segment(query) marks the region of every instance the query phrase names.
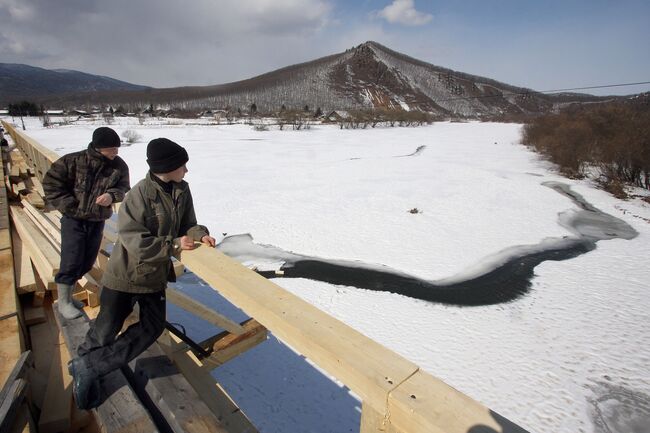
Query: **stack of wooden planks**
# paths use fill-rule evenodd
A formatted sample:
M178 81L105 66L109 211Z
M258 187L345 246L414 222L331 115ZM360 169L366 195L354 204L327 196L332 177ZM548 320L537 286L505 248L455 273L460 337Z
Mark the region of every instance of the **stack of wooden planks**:
M30 389L26 374L31 364L31 358L29 353L23 353L27 345L23 318L15 287L14 264L14 258L12 252L11 232L8 216L8 196L5 184L1 184L0 189L0 385L3 389L0 393L0 432L26 432L33 431L33 419L28 397ZM5 177L5 165L0 163L0 176Z
M7 171L4 176L5 185L9 194L13 198L23 197L35 206L40 208L44 207L42 186L38 178L34 175L34 171L27 164L21 153L17 148L10 151L5 151L6 155L5 159L6 161Z

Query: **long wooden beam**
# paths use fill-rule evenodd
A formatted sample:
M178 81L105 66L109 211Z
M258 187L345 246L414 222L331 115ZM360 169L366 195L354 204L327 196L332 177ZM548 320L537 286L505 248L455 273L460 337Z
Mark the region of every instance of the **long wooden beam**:
M253 317L279 338L342 382L362 398L364 408L369 407L373 414L365 418L365 431L372 431L368 423L377 421L380 425L371 427L377 431L395 431L411 433L466 433L474 426L483 426L496 432L526 432L524 430L474 400L419 369L416 365L372 340L228 257L216 249L202 245L195 249L181 251L181 262L227 299Z
M365 401L383 414L386 410L387 394L419 370L417 366L381 345L247 268L215 249L201 245L193 250L181 251L181 262L226 298L271 331L275 335L347 385Z

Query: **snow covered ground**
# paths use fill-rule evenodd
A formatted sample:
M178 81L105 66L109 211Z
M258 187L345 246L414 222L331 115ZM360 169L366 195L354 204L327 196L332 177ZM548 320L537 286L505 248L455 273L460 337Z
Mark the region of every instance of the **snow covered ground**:
M303 279L274 279L278 284L386 346L509 419L534 432L650 432L650 266L650 205L639 200L621 201L585 182L562 178L538 156L519 144L520 125L481 123L437 123L428 127L339 130L337 126L317 125L306 131L255 131L247 125L213 126L150 120L141 126L136 119L120 119L112 126L120 133L133 128L143 140L119 151L131 168L132 184L144 176L146 142L157 137L167 137L186 147L190 155L188 180L193 193L198 219L215 233L251 234L255 242L303 255L381 265L431 281L456 276L487 262L505 248L538 244L545 239L574 235L558 223L558 214L578 207L567 197L541 183L549 181L562 181L601 211L625 221L639 233L634 239L603 240L595 250L569 260L545 262L536 267L530 292L512 302L488 306L458 307L412 299L405 296ZM344 388L274 338L213 372L262 432L357 432L360 417L359 402ZM27 119L27 134L60 154L86 148L97 122L44 129L36 119ZM177 286L199 300L242 321L245 316L193 276L185 275ZM192 337L202 339L215 330L170 305L169 321L182 323Z

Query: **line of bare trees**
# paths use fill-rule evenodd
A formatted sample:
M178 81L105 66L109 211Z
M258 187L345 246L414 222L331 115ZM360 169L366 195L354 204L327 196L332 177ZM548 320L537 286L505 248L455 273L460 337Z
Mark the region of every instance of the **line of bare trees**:
M418 111L413 111L382 109L375 109L371 110L357 110L349 112L347 117L338 118L338 123L341 129L366 129L368 126L374 128L379 125L392 127L397 126L420 126L424 124L430 124L434 121L434 117L429 113Z
M623 185L628 184L650 189L650 107L647 103L634 105L621 103L612 103L591 108L574 108L558 114L540 117L525 125L523 130L522 143L532 147L559 165L564 174L575 177L581 177L594 172L599 176L599 180L604 187L613 193L624 196Z

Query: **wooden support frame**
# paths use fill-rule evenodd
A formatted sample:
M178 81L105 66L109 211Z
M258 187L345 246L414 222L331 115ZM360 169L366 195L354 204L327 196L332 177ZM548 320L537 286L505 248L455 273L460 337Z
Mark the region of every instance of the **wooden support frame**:
M210 409L221 421L223 426L231 433L256 433L257 429L246 416L230 398L226 392L210 373L210 369L205 366L202 361L197 358L191 350L181 349L185 346L180 339L167 331L164 331L157 341L160 347L179 369L197 393Z
M268 337L268 333L267 329L254 319L249 319L241 323L244 332L238 335L227 332L221 333L203 342L199 343L202 347L211 347L213 352L210 356L202 360L205 367L211 370L220 366L244 352L256 346L265 341Z

